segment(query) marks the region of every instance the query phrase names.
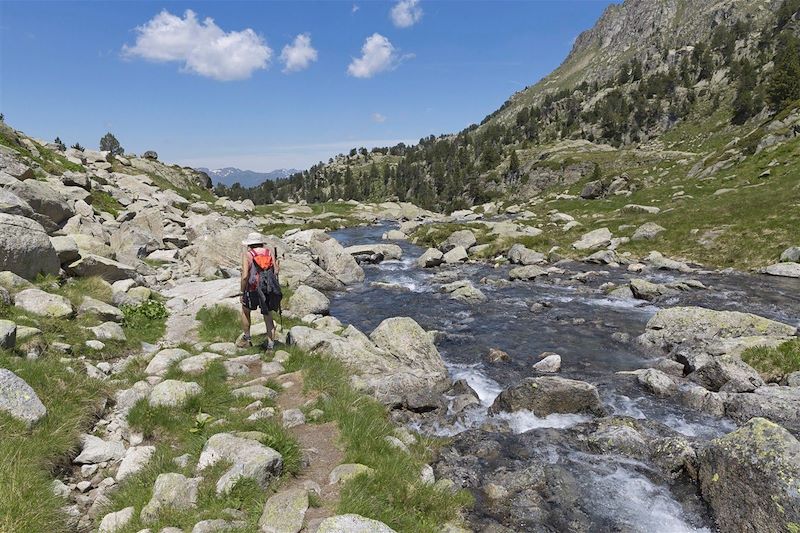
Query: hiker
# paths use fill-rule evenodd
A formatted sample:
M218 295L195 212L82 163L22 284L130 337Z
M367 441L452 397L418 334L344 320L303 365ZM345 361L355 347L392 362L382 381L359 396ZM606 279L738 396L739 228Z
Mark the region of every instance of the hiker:
M271 351L274 347L274 341L276 330L271 311L280 309L281 292L277 279L280 267L277 257L277 249L273 252L264 246L264 237L259 233L255 232L249 234L242 243L245 247L242 257L241 292L242 313L241 320L243 334L236 340L236 346L242 348L252 346L250 333L251 323L251 311L259 308L266 324L267 339L261 346Z

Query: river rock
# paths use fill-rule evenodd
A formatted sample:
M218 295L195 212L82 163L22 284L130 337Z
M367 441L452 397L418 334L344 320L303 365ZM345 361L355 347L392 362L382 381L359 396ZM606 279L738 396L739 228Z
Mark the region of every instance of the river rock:
M660 284L656 284L643 279L635 278L630 280L630 289L634 297L642 300L651 301L664 296L669 296L677 294L679 291Z
M525 266L546 263L546 258L544 254L531 250L526 247L522 244L516 244L512 246L507 255L509 262L513 264L517 264Z
M466 249L462 246L457 246L452 248L443 255L443 261L448 264L453 264L462 262L467 261L468 255Z
M265 504L259 522L260 531L264 533L297 533L302 529L306 512L309 506L309 500L307 491L303 489L293 489L277 493L269 498Z
M652 222L647 222L637 228L631 238L634 241L655 239L661 232L666 231L666 228Z
M355 514L345 514L327 518L321 522L315 533L397 533L393 529L381 522Z
M364 279L364 271L355 260L336 240L331 238L323 242L313 241L310 244L310 249L319 257L320 265L323 269L345 285L362 282Z
M662 270L673 270L685 273L693 272L693 269L685 263L664 257L660 252L653 251L644 259L651 267Z
M510 362L511 358L509 354L501 349L491 348L485 358L486 361L490 363Z
M204 446L197 465L198 472L221 461L233 464L219 479L216 484L216 491L218 495L228 493L240 478L252 479L261 487L266 489L271 481L280 476L283 468L283 460L281 455L273 449L253 440L236 436L229 433L217 433L209 438Z
M33 220L20 216L0 213L0 259L0 271L10 271L26 279L33 279L39 274L58 274L60 266L59 258L44 228L38 223Z
M611 243L612 234L608 228L602 228L585 233L577 242L572 243L572 247L578 250L589 250L607 246Z
M604 454L614 453L633 458L640 459L646 457L648 452L648 446L645 440L639 432L634 428L624 424L612 424L603 425L589 436L588 441L590 446L595 450Z
M101 521L98 528L98 533L114 533L124 528L131 520L134 514L135 508L131 506L116 512L106 514Z
M558 354L545 352L540 356L540 360L533 365L533 369L542 373L555 373L561 371L562 357Z
M326 315L329 313L330 305L330 300L321 292L313 288L306 285L302 285L297 288L288 301L287 310L296 316L302 317L309 314Z
M548 272L542 268L534 265L512 268L509 272L509 278L512 280L533 280L539 277L547 276Z
M600 401L599 395L596 387L586 382L552 376L525 378L518 384L503 390L489 409L490 414L523 410L532 411L537 417L545 417L554 413L590 413L599 416L603 416L605 411Z
M163 406L170 407L177 407L182 405L192 396L200 394L202 390L200 386L194 382L187 382L176 380L166 380L155 385L150 393L148 400L149 405L153 407Z
M467 303L478 303L486 300L485 294L474 286L470 280L461 280L455 282L443 285L442 290L450 294L452 299L458 300Z
M796 435L800 435L800 388L796 387L776 386L764 386L756 389L752 393L728 394L724 396L725 414L739 423L743 423L754 417L761 417L769 419L781 425Z
M96 464L109 461L113 461L122 459L126 453L124 445L119 441L107 441L92 435L85 434L81 437L82 443L82 451L72 462L79 464Z
M395 244L368 244L366 245L359 245L347 247L346 246L345 251L353 256L357 259L361 256L379 256L383 260L398 260L402 258L402 248Z
M47 411L35 391L24 380L8 369L0 368L0 411L7 413L12 417L25 423L30 427L46 415Z
M800 474L800 442L785 429L763 418L754 418L738 430L710 442L699 454L700 468L699 476L703 496L714 512L718 527L723 531L793 531L789 524L800 524L800 496L797 485Z
M717 311L700 307L674 307L658 311L647 323L645 333L638 338L639 343L646 347L668 353L674 348L680 346L693 346L704 341L717 341L721 339L734 339L752 337L763 337L769 339L783 340L794 336L797 331L795 327L752 314L733 311Z
M773 276L795 278L800 278L800 263L794 262L784 262L768 266L762 271L766 274Z
M156 520L161 510L166 508L181 511L195 508L197 506L198 490L201 478L188 478L178 473L164 473L159 475L154 484L152 497L142 510L140 516L143 523L150 523Z
M417 260L417 265L422 268L430 268L435 267L441 265L444 261L443 256L444 254L439 250L434 248L430 248L420 256Z
M408 236L402 231L398 230L390 230L383 235L386 240L407 240Z
M691 373L689 379L714 392L718 391L739 393L746 392L751 392L765 384L758 372L738 358L727 356L722 356L715 358L708 364Z
M783 251L780 257L780 262L792 262L796 263L800 262L800 246L793 246Z
M458 247L463 248L465 252L477 244L477 240L473 232L468 229L453 232L439 247L442 252L446 253Z
M61 319L70 318L75 314L72 305L68 299L62 296L53 294L34 288L30 288L19 292L15 296L15 306L29 313L39 316L56 319Z
M637 380L642 386L655 395L663 397L671 396L676 391L677 387L675 381L669 376L660 370L653 368L642 370L637 376Z

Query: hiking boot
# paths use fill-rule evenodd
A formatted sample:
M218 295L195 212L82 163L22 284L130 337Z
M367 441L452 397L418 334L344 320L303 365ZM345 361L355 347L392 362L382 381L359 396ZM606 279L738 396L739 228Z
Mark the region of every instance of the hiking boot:
M242 334L237 339L234 345L238 348L245 348L252 347L252 343L250 338L246 337Z
M274 341L268 339L261 344L261 347L266 350L270 351L274 349Z

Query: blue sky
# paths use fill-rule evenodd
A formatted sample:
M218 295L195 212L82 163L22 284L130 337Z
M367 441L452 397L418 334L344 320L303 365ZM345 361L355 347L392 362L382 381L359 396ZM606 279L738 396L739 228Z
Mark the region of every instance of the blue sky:
M611 0L585 0L460 2L440 0L288 2L101 2L13 2L0 0L0 108L8 123L32 136L95 147L106 130L114 133L128 152L157 151L163 161L210 167L234 166L262 171L285 167L303 168L355 146L390 145L399 141L414 142L424 136L458 131L498 108L512 93L536 82L564 60L576 36L594 23Z

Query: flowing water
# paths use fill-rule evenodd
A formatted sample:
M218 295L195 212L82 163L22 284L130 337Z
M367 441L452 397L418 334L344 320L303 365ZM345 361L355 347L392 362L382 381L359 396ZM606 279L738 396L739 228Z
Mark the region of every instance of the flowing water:
M437 344L453 379L465 379L479 395L482 407L456 423L421 428L432 433L454 436L488 421L486 410L502 389L532 375L531 366L543 351L557 352L563 358L561 376L591 382L599 387L604 405L612 414L659 422L692 439L710 439L736 428L730 420L714 418L645 393L628 377L614 374L619 371L646 367L650 359L638 350L633 339L642 333L649 318L662 307L696 305L721 310L742 310L795 325L800 321L800 282L789 280L733 273L682 274L669 272L630 275L625 269L569 262L561 278L566 281L574 274L591 270L608 272L584 283L555 281L480 283L484 280L508 280L508 266L495 268L487 264L470 264L426 270L414 264L425 249L400 241L404 259L365 266L366 282L331 296L331 314L367 333L387 317L410 316L426 329L443 332ZM548 459L580 473L581 495L592 500L592 526L598 531L708 531L708 518L676 495L682 489L655 483L648 473L650 466L617 456L587 454L561 446L551 446ZM646 302L612 299L598 288L607 281L623 284L631 277L641 277L660 283L692 278L701 281L710 289L687 292L655 305ZM525 412L501 415L517 435L510 446L526 446L526 437L544 428L564 430L586 421L588 417L577 415L552 415L542 419ZM457 271L457 279L470 279L489 299L477 305L453 300L439 289L435 274L443 270ZM385 225L351 228L331 233L344 246L381 242L381 235L393 226ZM509 363L490 365L482 360L491 347L501 349L512 356ZM615 332L629 335L631 342L621 342L611 337ZM530 312L531 304L538 302L547 306L537 312Z

